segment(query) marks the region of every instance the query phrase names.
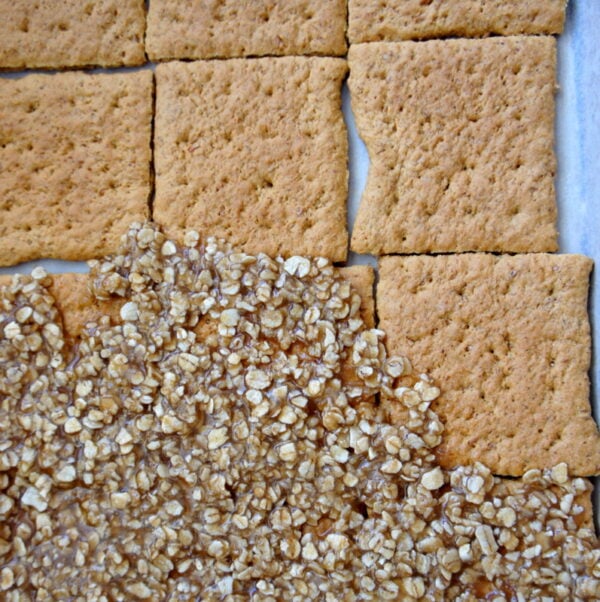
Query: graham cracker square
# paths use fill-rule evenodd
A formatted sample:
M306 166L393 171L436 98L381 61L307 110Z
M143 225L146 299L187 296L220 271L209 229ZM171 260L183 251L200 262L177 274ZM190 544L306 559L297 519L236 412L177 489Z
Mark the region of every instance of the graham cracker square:
M28 75L20 79L0 79L0 255L0 265L12 265L20 262L44 257L72 260L84 260L116 251L120 238L127 230L131 222L148 219L150 186L150 138L152 115L152 72L138 72L88 75L79 71L49 75Z
M249 253L321 255L336 261L345 260L347 251L346 210L347 184L347 139L341 108L341 84L346 71L345 60L331 58L284 57L276 58L164 63L156 68L157 88L155 131L156 191L153 216L169 236L180 239L188 228L206 235L220 236Z
M143 0L105 0L94 2L84 2L77 0L45 0L41 3L28 0L0 0L0 13L2 17L0 28L0 69L23 69L40 68L61 69L71 67L100 66L105 67L141 65L145 60L144 48L145 8Z
M108 300L97 299L92 293L90 287L90 279L87 274L71 273L64 273L51 276L50 294L55 298L57 307L62 316L65 333L70 337L79 337L88 322L97 322L103 315L108 315L113 323L121 322L119 311L124 301L121 297L114 297ZM339 274L348 281L361 299L361 317L368 327L373 327L375 314L373 290L374 278L374 270L370 266L356 266L340 267ZM0 286L5 286L10 284L11 277L0 275Z
M482 37L490 35L539 34L557 34L562 32L565 18L566 0L471 0L388 0L384 2L377 0L349 0L349 23L348 36L351 43L454 37Z
M149 8L146 47L150 58L155 61L182 58L202 59L211 58L229 58L251 56L313 55L338 56L346 54L346 0L287 0L283 3L270 0L257 0L241 3L237 0L223 0L219 2L191 2L184 0L152 0Z
M481 461L497 474L517 477L531 468L548 468L562 462L568 463L570 474L588 476L600 473L600 437L590 409L588 371L590 363L590 330L587 313L588 284L592 261L582 256L538 254L501 256L486 253L436 256L388 257L381 259L377 299L379 325L386 332L389 353L409 356L417 372L426 372L436 380L442 394L433 406L446 426L442 444L437 450L441 464L447 468Z
M62 320L64 334L68 341L74 342L81 337L87 325L91 322L97 322L104 316L108 316L112 324L121 323L120 310L125 301L122 297L115 296L108 299L98 299L92 294L89 274L81 273L62 273L50 275L49 280L48 291L54 299L56 307ZM374 327L375 313L373 289L374 281L374 271L372 267L355 265L341 268L337 271L341 277L348 281L361 300L360 315L368 328ZM2 295L2 287L11 286L12 276L0 274L0 299ZM206 330L208 319L200 322L196 329L197 334L202 335Z
M479 251L510 252L554 251L557 247L555 190L554 186L555 162L553 147L554 131L555 41L552 37L521 37L366 44L351 46L349 56L352 105L360 134L367 145L371 161L368 178L352 235L351 248L357 252L374 254Z

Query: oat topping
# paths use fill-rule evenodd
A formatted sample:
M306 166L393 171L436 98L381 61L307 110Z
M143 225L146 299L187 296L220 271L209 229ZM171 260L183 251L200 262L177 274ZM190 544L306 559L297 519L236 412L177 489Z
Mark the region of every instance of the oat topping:
M582 525L581 496L590 490L587 480L570 478L566 466L528 473L519 481L496 478L482 464L444 472L437 466L435 452L444 428L430 407L440 390L424 376L412 375L409 360L386 357L382 331L365 328L359 315L359 298L326 260L295 257L284 260L245 255L214 239L200 245L198 235L190 232L180 248L150 225L135 225L125 239L122 254L91 264L93 291L100 299L123 298L120 324L110 324L108 316L89 326L79 341L66 341L44 271L36 270L31 277L16 277L0 297L0 554L0 590L3 600L119 601L131 600L324 601L379 600L591 600L600 598L600 552L594 532ZM402 407L405 422L392 425L378 396Z

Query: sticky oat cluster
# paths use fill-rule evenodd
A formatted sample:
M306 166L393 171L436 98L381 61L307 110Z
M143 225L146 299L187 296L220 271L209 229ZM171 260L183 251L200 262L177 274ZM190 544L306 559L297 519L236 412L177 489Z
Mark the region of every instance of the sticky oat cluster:
M5 601L224 600L228 601L475 600L599 599L600 555L593 529L584 527L582 497L590 489L586 480L569 478L564 464L548 472L531 471L521 480L498 479L480 464L446 473L437 466L435 452L444 428L430 406L440 391L424 376L412 375L408 360L386 357L382 331L366 328L359 314L360 299L327 260L292 257L286 260L242 254L212 239L202 245L197 234L189 232L181 248L150 225L135 225L126 238L120 255L92 264L93 293L102 299L121 299L120 320L102 319L88 326L78 341L66 338L43 270L17 279L0 294L0 591ZM389 423L389 403L401 408L402 421Z

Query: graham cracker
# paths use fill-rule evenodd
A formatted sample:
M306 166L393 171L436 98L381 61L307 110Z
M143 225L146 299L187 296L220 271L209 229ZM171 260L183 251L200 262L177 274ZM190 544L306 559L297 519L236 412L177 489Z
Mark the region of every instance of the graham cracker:
M143 0L102 0L98 2L79 2L75 0L46 0L42 2L33 2L29 0L0 0L0 12L2 16L2 25L0 29L0 68L9 69L52 68L57 69L72 67L97 66L106 67L142 65L145 60L144 47L145 9Z
M381 259L377 299L379 326L386 332L389 353L409 357L418 373L425 372L435 379L442 392L433 406L445 425L443 441L437 451L442 466L448 468L477 461L484 462L495 474L517 476L532 468L548 468L565 461L573 475L588 476L600 473L600 436L592 416L589 401L590 330L587 313L588 284L592 261L582 256L537 254L497 257L487 253L437 256L387 257Z
M150 189L150 138L152 115L152 72L138 72L88 75L78 71L48 75L28 75L20 79L0 79L0 249L0 265L10 265L42 257L75 260L84 260L116 251L121 236L133 221L141 221L149 217L148 200Z
M80 337L87 323L99 321L101 317L106 316L115 324L120 322L120 309L126 300L116 296L106 300L97 299L91 292L89 275L84 273L64 273L50 275L50 282L48 289L55 300L55 304L61 315L66 336L72 339ZM367 327L372 328L374 325L375 313L373 289L374 281L374 270L370 266L357 265L339 268L339 275L349 281L352 287L361 298L360 314ZM12 276L0 274L0 287L10 285Z
M122 321L119 312L125 300L120 297L113 297L107 300L98 299L92 293L90 287L90 280L88 274L70 273L64 273L51 276L52 281L48 289L55 300L55 304L61 315L63 323L63 329L66 336L71 339L76 339L81 336L87 324L91 322L97 322L104 316L108 316L114 325Z
M348 0L349 16L348 36L351 43L451 37L481 37L493 34L504 35L527 34L557 34L562 32L564 24L566 0L422 0L388 0L384 2L377 0Z
M347 253L346 208L347 186L347 139L341 108L341 84L347 68L344 60L331 58L284 57L257 59L234 59L223 61L175 62L158 65L156 70L157 86L155 130L155 155L156 189L153 218L171 238L181 239L187 228L224 238L248 253L264 252L270 255L321 255L336 261L345 260Z
M63 273L49 275L48 291L53 298L57 309L62 319L63 331L66 338L72 341L80 337L88 323L97 321L104 316L108 316L114 325L121 321L119 310L125 301L117 296L107 300L99 300L91 293L89 275L84 273ZM2 293L2 288L11 284L12 279L11 275L0 275L0 297Z
M183 0L153 0L149 6L146 46L149 57L155 61L180 58L202 59L209 58L229 58L251 56L315 55L340 56L346 54L346 0L287 0L283 2L273 2L269 0L255 0L241 4L238 0L223 0L219 2L187 2Z
M352 46L349 53L351 98L359 131L367 146L371 160L368 179L352 235L351 248L357 252L374 254L476 251L513 252L554 251L557 247L554 177L556 163L553 148L554 128L555 38L522 36L476 40L454 40L367 44Z

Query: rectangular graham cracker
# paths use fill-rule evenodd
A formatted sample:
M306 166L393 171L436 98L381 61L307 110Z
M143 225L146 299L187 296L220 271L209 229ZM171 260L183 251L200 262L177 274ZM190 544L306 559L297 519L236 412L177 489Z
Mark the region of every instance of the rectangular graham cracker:
M497 256L487 254L391 257L381 258L377 300L378 324L387 334L388 352L408 356L418 373L425 372L436 380L441 392L433 407L445 425L443 441L437 452L445 468L481 461L498 475L518 476L531 468L548 468L565 461L573 475L588 476L600 473L600 436L591 413L589 400L590 330L587 313L588 284L592 261L582 256L541 254Z
M0 0L0 12L3 21L0 27L0 69L19 69L42 68L59 69L73 67L98 66L105 67L141 65L145 60L144 47L145 9L143 0L102 0L98 2L84 2L77 0L47 0L36 2L29 0Z
M384 2L377 0L349 0L349 20L348 35L350 43L453 37L481 37L495 34L504 35L527 34L557 34L562 32L564 24L566 0L388 0Z
M554 186L555 163L554 146L555 41L553 37L522 37L365 44L350 47L349 53L351 102L359 131L368 148L371 161L367 182L352 235L351 248L357 252L374 254L478 251L515 252L554 251L557 247L555 190Z
M116 296L108 300L99 300L91 294L89 277L87 274L69 273L51 275L51 285L47 288L55 300L56 306L62 318L64 332L68 339L74 340L80 337L89 322L98 322L102 316L108 316L112 324L117 324L121 322L119 311L125 300ZM375 324L375 306L373 290L374 282L374 270L369 266L361 266L357 265L339 268L339 275L349 282L354 290L361 297L360 316L368 328L373 328ZM214 325L207 316L202 319L194 330L201 336L212 332ZM0 275L0 287L10 284L11 277ZM343 374L351 374L349 367Z
M116 296L108 300L97 299L91 292L89 275L78 273L65 273L51 275L48 289L62 318L64 333L70 339L76 339L81 336L86 325L91 322L98 322L102 316L108 316L114 325L120 322L120 309L125 300ZM348 281L361 299L360 315L368 328L374 327L375 313L373 289L374 281L374 270L370 266L358 266L339 267L339 275ZM9 286L12 279L11 275L0 275L0 296L2 287Z
M155 153L156 190L153 217L170 237L181 238L188 228L223 238L251 254L261 251L273 255L320 255L336 261L345 261L347 250L346 212L347 182L347 137L341 109L341 86L346 70L345 60L332 58L285 57L257 59L234 59L223 61L176 62L161 64L156 68L157 88L154 148Z
M79 337L86 324L93 321L97 321L104 315L108 315L113 323L121 322L119 312L124 300L118 297L107 300L99 300L92 295L89 285L89 278L87 274L66 273L52 276L52 283L49 290L56 300L57 307L63 317L63 326L67 335L71 337ZM374 271L371 267L358 265L340 268L339 273L342 277L349 281L354 290L361 298L360 314L367 327L374 328L375 313L373 289L374 281ZM0 286L5 283L0 275Z
M50 293L54 298L56 306L62 318L64 333L70 339L76 339L80 337L89 322L98 322L102 316L109 316L112 325L122 322L119 311L126 300L116 296L106 300L97 299L92 293L90 287L90 280L88 274L68 273L52 275L52 282L48 289Z
M152 104L152 72L139 72L89 75L78 71L48 75L28 75L20 79L0 79L0 249L0 265L10 265L42 257L72 260L84 260L116 251L121 236L132 222L147 219L149 211Z
M84 331L86 324L99 321L101 317L108 316L113 325L121 321L119 311L124 302L122 298L116 297L106 300L99 300L91 293L89 275L84 273L64 273L50 275L48 289L49 294L54 300L55 306L61 318L65 337L71 341L78 339ZM2 297L2 288L11 285L12 279L11 275L0 275L0 297Z
M317 55L340 56L346 54L346 0L287 0L283 3L270 0L255 0L241 3L237 0L224 0L220 2L191 2L184 0L151 0L149 9L146 48L151 59L155 61L178 58L204 59L209 58L229 58L249 56Z

